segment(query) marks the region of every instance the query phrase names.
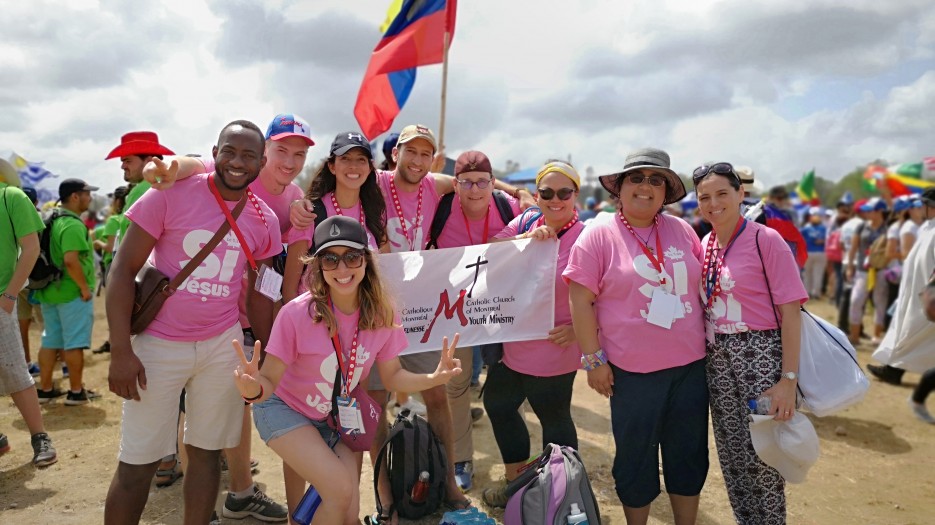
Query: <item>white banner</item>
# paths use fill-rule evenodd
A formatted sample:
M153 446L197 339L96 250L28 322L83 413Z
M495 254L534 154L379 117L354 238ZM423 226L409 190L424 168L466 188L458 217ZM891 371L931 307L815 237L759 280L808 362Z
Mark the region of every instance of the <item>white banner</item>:
M460 333L459 347L489 343L544 339L554 325L554 286L558 249L558 241L537 241L523 240L456 248L385 254L377 257L383 279L394 294L409 344L405 354L441 349L443 337Z

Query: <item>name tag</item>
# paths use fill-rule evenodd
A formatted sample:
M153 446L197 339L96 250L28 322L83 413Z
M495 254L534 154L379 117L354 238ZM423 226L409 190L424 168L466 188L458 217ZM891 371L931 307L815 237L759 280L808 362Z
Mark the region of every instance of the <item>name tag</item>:
M282 275L272 268L265 265L261 267L255 285L255 289L268 298L275 302L281 299L281 291L283 279Z
M659 288L656 288L653 293L648 316L647 321L651 324L665 328L670 329L672 324L676 317L677 309L680 303L678 297Z
M344 396L337 397L338 407L338 414L341 427L347 431L355 431L361 434L365 433L362 421L359 404L355 398L351 398Z

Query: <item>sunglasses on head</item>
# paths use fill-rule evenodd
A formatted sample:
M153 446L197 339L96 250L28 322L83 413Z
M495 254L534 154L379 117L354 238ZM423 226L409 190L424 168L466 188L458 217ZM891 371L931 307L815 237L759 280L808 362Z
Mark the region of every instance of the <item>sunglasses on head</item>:
M730 163L722 162L709 165L711 166L703 165L698 167L694 170L692 180L695 185L710 173L713 173L724 176L728 176L739 181L741 180Z
M333 252L327 251L317 256L319 260L322 270L329 271L337 269L342 260L346 267L350 269L360 268L363 264L365 257L364 252L357 250L348 250L343 255L339 255Z
M665 185L665 179L662 175L654 174L646 175L641 173L627 174L624 178L632 184L639 185L646 181L652 186L657 187L661 187Z
M538 188L537 191L539 197L545 201L552 200L557 195L559 199L563 201L568 200L574 195L576 189L567 187L556 190L549 188Z

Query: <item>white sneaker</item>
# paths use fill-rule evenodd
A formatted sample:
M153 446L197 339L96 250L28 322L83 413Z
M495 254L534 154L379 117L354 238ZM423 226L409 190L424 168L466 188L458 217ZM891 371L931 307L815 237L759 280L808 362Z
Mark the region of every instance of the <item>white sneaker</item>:
M426 418L427 412L426 406L422 403L410 396L410 398L404 404L400 405L397 404L394 411L397 416L401 411L408 409L411 412L419 415Z
M907 401L913 413L917 418L923 422L930 424L935 424L935 418L929 412L924 404L918 403L916 402L910 397Z

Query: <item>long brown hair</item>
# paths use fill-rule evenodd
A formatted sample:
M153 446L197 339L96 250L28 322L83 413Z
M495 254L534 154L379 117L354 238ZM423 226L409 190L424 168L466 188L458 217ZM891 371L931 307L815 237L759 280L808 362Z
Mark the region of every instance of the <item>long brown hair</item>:
M369 249L364 249L365 267L365 275L357 289L360 314L358 324L359 330L373 330L381 328L390 328L395 326L395 305L391 295L384 286L372 253ZM330 288L324 278L318 257L310 256L303 259L308 264L309 270L306 275L306 284L311 296L308 313L314 322L327 325L331 337L337 333L337 324L330 303Z
M387 221L386 202L376 180L377 174L370 162L370 171L359 191L360 205L364 212L367 229L373 234L378 246L382 245L387 242L386 225ZM336 190L336 177L329 165L335 161L335 157L331 156L323 163L313 179L306 197L310 202L321 198L325 195Z

